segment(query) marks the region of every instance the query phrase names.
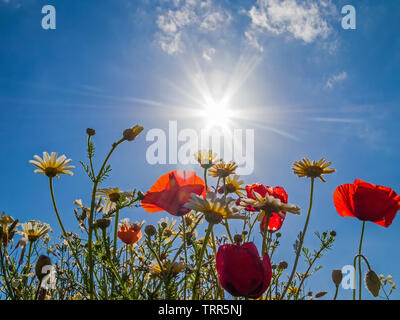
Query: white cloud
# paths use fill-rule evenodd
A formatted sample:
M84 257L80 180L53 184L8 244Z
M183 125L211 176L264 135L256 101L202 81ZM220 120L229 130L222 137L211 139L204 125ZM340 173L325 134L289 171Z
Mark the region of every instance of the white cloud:
M214 56L216 52L215 48L211 48L213 47L209 48L204 50L203 51L202 57L207 61L211 61L213 56Z
M257 0L257 4L253 6L247 13L251 20L250 29L254 31L250 40L248 34L246 36L252 44L256 44L256 30L258 33L266 31L277 35L286 34L310 44L318 38L326 39L330 33L331 29L326 18L326 17L332 14L336 9L329 0L325 1L321 0Z
M327 81L325 87L331 89L333 89L336 83L346 80L348 76L347 72L343 71L343 72L337 74L330 77Z
M164 1L169 3L169 8L161 11L157 19L157 24L159 31L156 36L162 49L169 54L175 54L184 51L184 39L187 39L186 34L190 29L191 33L189 38L193 40L197 32L208 33L218 31L231 22L231 16L227 10L215 4L213 0L172 0L170 1ZM206 56L211 59L211 55L206 53Z
M245 36L247 40L247 41L250 45L254 47L261 52L265 51L264 50L263 46L260 44L257 36L254 31L250 30L245 32Z

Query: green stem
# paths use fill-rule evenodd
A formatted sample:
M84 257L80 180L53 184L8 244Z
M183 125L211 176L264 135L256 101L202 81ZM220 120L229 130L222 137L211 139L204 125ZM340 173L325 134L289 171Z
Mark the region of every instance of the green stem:
M113 259L115 262L116 264L117 260L117 242L118 228L119 214L120 210L118 209L117 209L115 217L114 235L113 244ZM115 287L115 279L113 276L112 281L112 293Z
M90 165L92 176L94 179L95 175L93 163L92 157L90 153L88 152L88 154ZM90 145L90 143L91 137L92 136L88 135L87 146L88 144L88 149L89 151Z
M206 192L208 191L207 176L207 169L204 169L204 180L205 184Z
M182 221L183 235L182 239L183 239L184 250L185 262L185 267L184 284L184 300L186 300L187 286L187 271L186 273L187 261L188 261L187 256L186 238L186 225L184 216L182 216Z
M29 246L28 253L27 262L24 269L24 274L25 274L29 273L30 269L30 261L32 253L32 248L33 242L31 241L29 241ZM23 281L24 285L25 286L26 286L27 280L27 276L25 276Z
M266 222L264 227L263 236L262 249L261 253L263 257L266 252L266 242L268 231L268 227L271 215L271 213L265 213L266 215Z
M336 286L335 294L333 300L336 300L337 298L339 287L340 286Z
M363 240L365 228L365 221L363 221L362 228L359 245L358 255L355 257L354 262L354 270L356 267L356 258L358 257L358 263L359 281L359 300L362 300L362 282L361 263L361 253ZM354 286L353 293L353 300L357 299L356 298L356 286Z
M8 280L7 271L5 268L3 261L3 260L5 256L3 256L3 249L1 245L0 246L0 259L1 269L3 273L5 282L10 296L13 301L14 299L13 290L11 285L10 284Z
M90 279L89 286L90 299L94 299L95 294L94 285L94 270L93 247L93 224L94 218L95 202L97 190L98 185L101 177L106 165L112 154L119 144L126 140L123 138L117 142L113 144L111 149L102 165L100 170L93 184L92 196L91 201L89 221L88 247L89 255L89 275Z
M200 273L202 262L204 255L213 226L213 224L209 223L208 229L207 229L203 243L200 253L197 268L195 275L195 280L194 280L192 297L195 300L199 298L199 291L197 288L200 276Z
M53 183L53 178L49 177L49 184L52 202L54 210L56 214L57 219L62 230L64 236L73 255L86 282L86 279L84 269L75 250L74 249L70 241L67 233L62 222L56 203L54 194Z
M295 275L298 262L301 252L305 236L308 226L313 202L314 184L315 178L311 178L310 194L309 207L306 222L304 226L303 231L301 235L299 244L293 268L291 274L284 290L282 294L281 299L283 299L289 288L293 279L294 275Z
M311 269L314 264L319 257L323 250L325 250L326 247L324 246L322 246L318 252L315 255L312 261L309 265L309 266L304 274L300 283L298 287L297 294L296 292L295 299L297 300L299 293L300 295L301 288Z

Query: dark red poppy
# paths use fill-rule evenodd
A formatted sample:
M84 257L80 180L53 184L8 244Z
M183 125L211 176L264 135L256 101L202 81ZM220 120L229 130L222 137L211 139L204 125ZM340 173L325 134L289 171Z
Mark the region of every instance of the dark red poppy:
M267 192L269 195L279 199L284 203L288 203L288 196L286 192L283 187L273 187L265 186L259 183L255 184L246 186L247 196L248 198L255 199L254 194L253 196L253 191L258 193L264 198ZM268 231L273 232L278 231L282 227L285 217L280 216L276 213L272 213L269 222L268 227ZM266 217L265 215L262 222L260 225L261 231L264 232L265 225L266 221ZM255 208L248 205L245 209L249 211L255 211ZM283 215L286 216L286 212L282 212Z
M355 217L363 221L370 221L382 226L387 227L391 224L398 210L400 210L400 196L395 193L391 188L375 185L359 180L355 180L353 184L345 184L338 187L333 194L334 204L339 215L346 217Z
M191 193L206 196L204 181L196 175L195 171L177 171L175 170L161 176L145 195L144 199L142 200L141 205L146 211L150 213L164 211L176 216L181 216L191 211L183 206L189 201Z
M265 254L262 261L256 247L253 242L241 244L226 244L219 247L216 258L216 265L219 278L222 287L233 296L237 297L239 296L257 299L266 291L270 284L272 275L271 263L268 254Z

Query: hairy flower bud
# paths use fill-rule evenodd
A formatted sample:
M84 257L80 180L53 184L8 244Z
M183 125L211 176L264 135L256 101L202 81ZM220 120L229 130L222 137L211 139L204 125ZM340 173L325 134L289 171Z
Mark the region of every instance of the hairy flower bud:
M330 233L331 236L334 237L336 236L336 233L333 229Z
M374 297L376 297L380 294L379 293L381 286L381 282L379 278L376 273L372 270L370 270L366 272L365 279L365 283L367 288Z
M279 264L279 268L282 270L284 270L288 268L288 263L285 261L281 261Z
M109 227L111 223L111 218L100 218L95 221L95 227L102 229L105 229Z
M96 132L94 129L88 128L86 130L87 135L89 136L93 136L97 133Z
M133 127L125 130L123 132L123 138L128 141L132 141L145 129L141 126L137 125Z
M167 223L163 221L164 222L160 222L162 223L160 224L162 228L165 228L169 225Z
M233 239L235 243L240 244L243 240L243 238L241 234L235 234Z
M340 270L333 270L332 273L332 279L336 287L338 287L342 281L343 277L342 271Z
M156 234L157 230L156 229L153 225L146 225L146 228L145 226L144 230L147 236L148 235L150 237L151 237Z

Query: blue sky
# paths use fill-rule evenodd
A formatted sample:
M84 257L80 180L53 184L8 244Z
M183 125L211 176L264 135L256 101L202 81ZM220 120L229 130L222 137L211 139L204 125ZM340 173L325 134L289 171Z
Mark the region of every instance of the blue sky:
M153 128L168 129L168 121L177 119L179 128L202 128L205 120L195 116L194 111L202 107L190 97L199 98L197 75L202 74L212 94L222 93L229 83L238 84L232 98L232 107L239 115L232 125L255 130L255 166L253 175L244 177L247 183L261 182L267 185L283 185L289 194L289 202L297 204L307 212L309 180L296 178L290 171L291 164L305 156L315 159L326 157L338 171L327 178L327 183L317 183L315 205L305 246L316 246L312 232L334 229L338 235L334 249L321 260L324 267L306 284L309 289L327 291L332 296L331 270L350 264L357 250L361 224L357 219L339 217L333 206L332 195L336 186L360 178L372 183L389 186L398 191L400 144L398 140L400 56L399 19L400 2L393 0L336 1L290 0L202 1L198 0L66 1L0 0L0 106L1 180L2 210L21 220L37 219L48 222L58 234L59 228L51 208L46 178L33 174L33 168L28 162L34 154L55 151L72 158L76 167L74 177L60 177L55 186L58 203L68 229L77 230L73 215L73 200L80 198L87 202L90 190L89 182L78 162L85 159L86 127L97 129L95 140L98 162L124 129L138 123L145 127L144 133L133 143L124 143L111 160L113 174L104 186L117 186L126 190L134 188L146 191L162 173L175 169L176 165L148 165L145 152L151 143L145 140L146 132ZM397 217L388 229L367 223L364 252L377 272L392 275L395 281L400 277L400 256L397 245L400 223ZM292 243L306 218L302 216L288 216L282 229L282 244L275 258L293 263ZM357 13L357 30L341 29L341 8L346 4L353 4ZM41 26L41 7L51 3L56 9L56 30L44 30ZM167 214L148 214L140 208L124 212L122 216L153 223ZM351 291L341 291L340 298L351 298ZM198 168L178 166L189 170Z

